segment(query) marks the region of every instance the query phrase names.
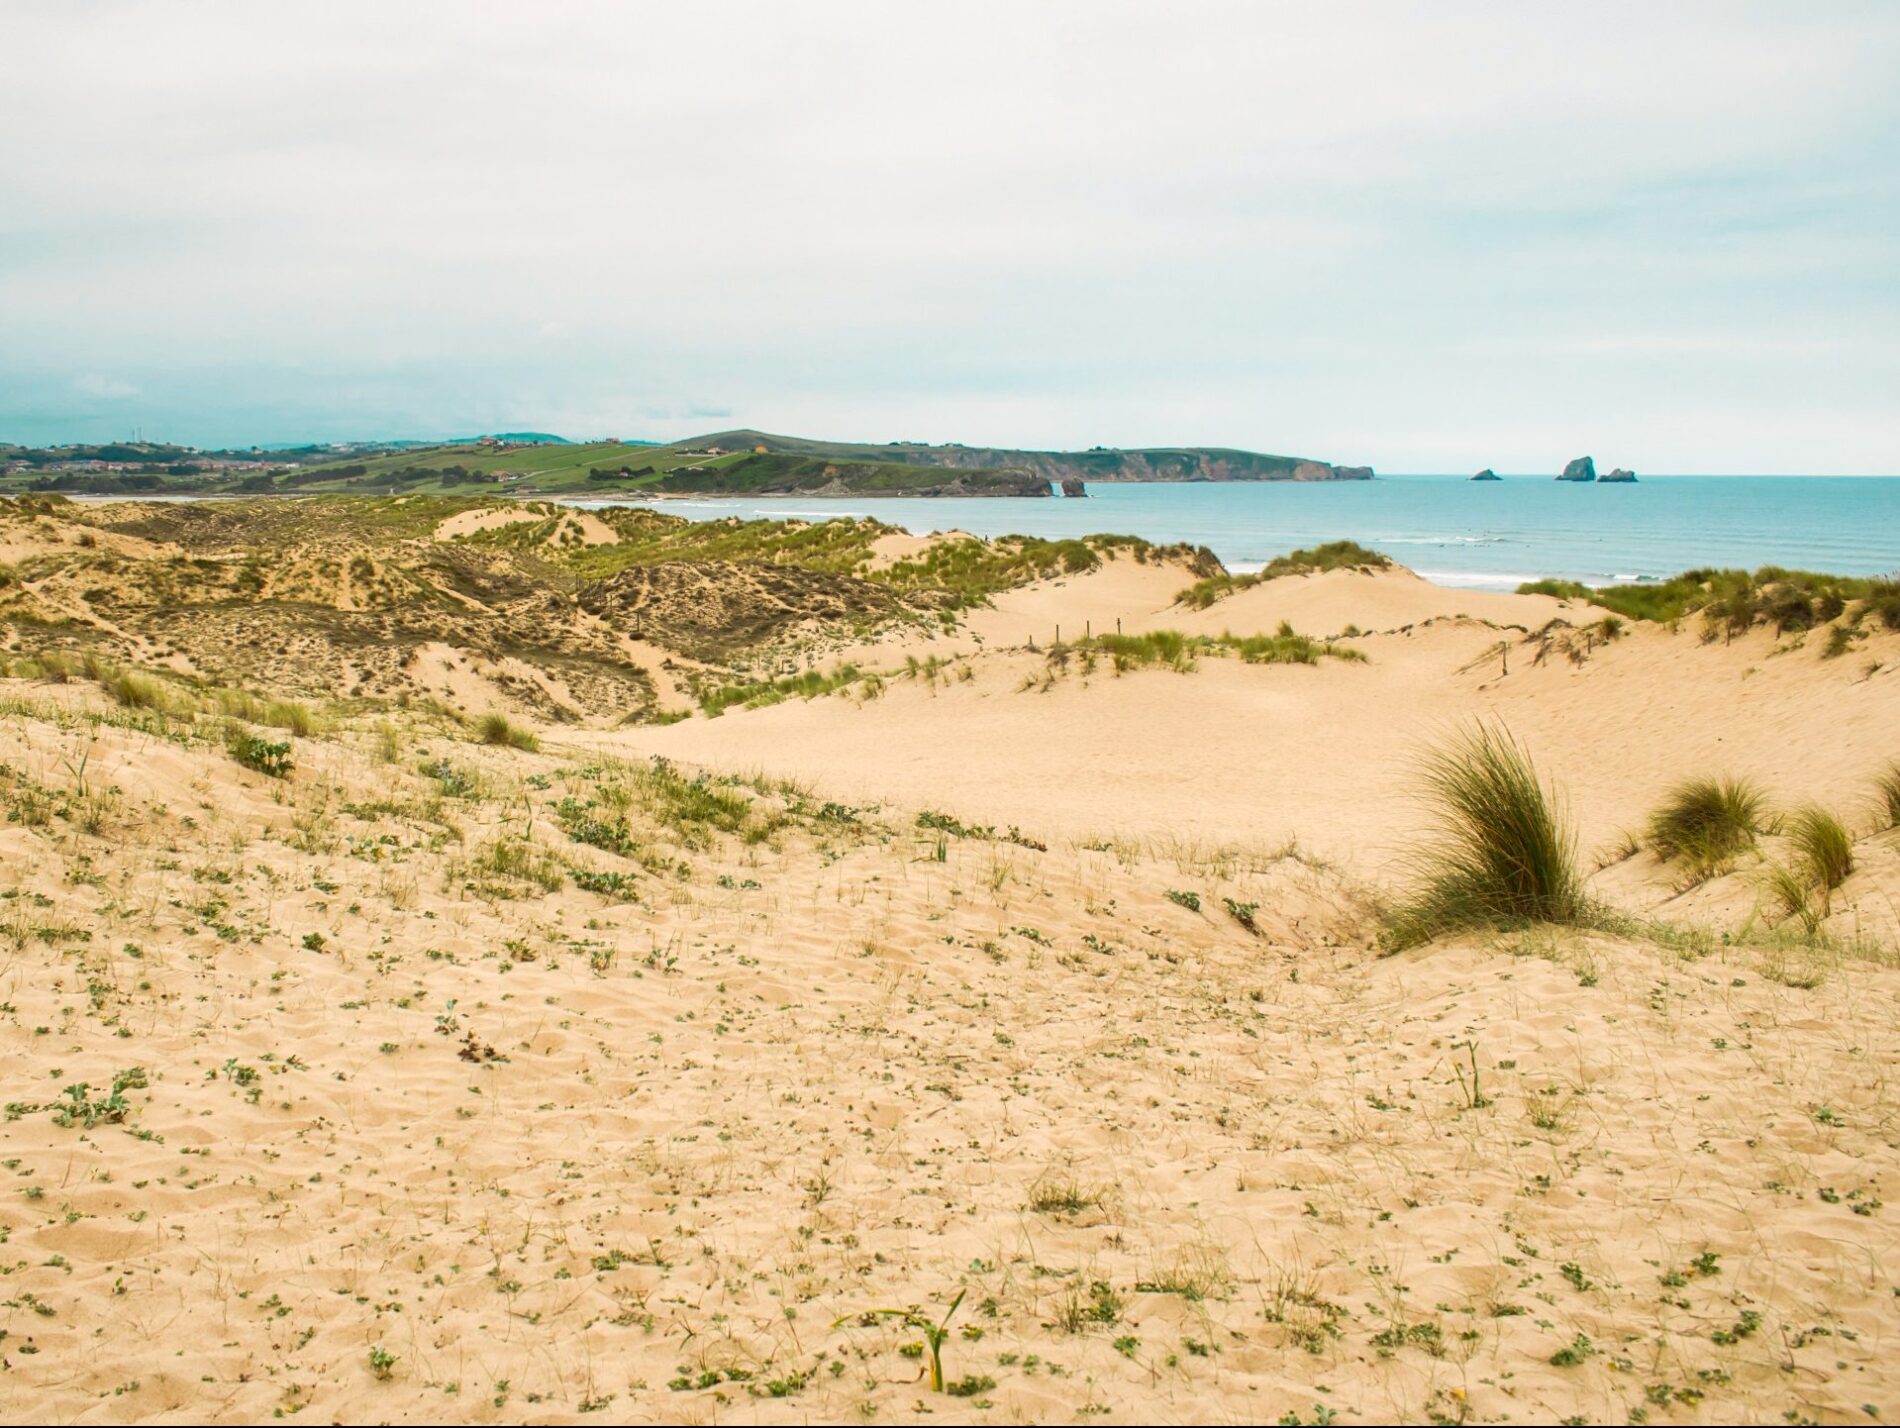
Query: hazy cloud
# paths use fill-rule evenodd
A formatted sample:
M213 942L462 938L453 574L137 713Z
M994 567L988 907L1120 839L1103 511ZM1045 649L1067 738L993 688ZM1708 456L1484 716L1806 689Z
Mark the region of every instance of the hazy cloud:
M0 58L0 436L41 440L119 434L129 425L200 442L517 430L670 436L729 421L816 434L1051 445L1203 441L1370 461L1389 469L1545 469L1581 449L1645 470L1896 470L1900 384L1900 11L1890 7L1130 4L197 4L12 4ZM76 393L111 409L76 419Z

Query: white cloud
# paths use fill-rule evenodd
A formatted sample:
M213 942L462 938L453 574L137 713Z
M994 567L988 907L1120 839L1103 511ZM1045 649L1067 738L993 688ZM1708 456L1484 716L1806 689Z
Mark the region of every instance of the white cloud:
M1900 375L1896 162L1900 13L1889 8L1349 6L1063 4L237 5L15 7L0 68L0 431L65 411L42 377L112 371L205 440L573 423L634 434L716 407L740 420L844 437L884 432L1043 444L1205 440L1407 465L1544 464L1588 420L1652 467L1893 465ZM1690 449L1676 406L1728 413L1730 438ZM1411 431L1497 433L1498 451L1406 445Z

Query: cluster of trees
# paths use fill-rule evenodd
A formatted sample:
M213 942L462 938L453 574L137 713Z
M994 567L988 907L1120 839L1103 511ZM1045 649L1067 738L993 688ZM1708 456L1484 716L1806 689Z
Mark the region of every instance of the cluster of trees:
M109 473L68 472L55 476L45 476L28 483L28 489L39 491L114 494L162 491L166 483L161 475L144 473Z
M113 443L100 445L77 445L60 448L16 448L7 451L5 459L34 467L74 464L93 461L130 465L170 465L182 463L193 454L184 447L169 444L139 445Z

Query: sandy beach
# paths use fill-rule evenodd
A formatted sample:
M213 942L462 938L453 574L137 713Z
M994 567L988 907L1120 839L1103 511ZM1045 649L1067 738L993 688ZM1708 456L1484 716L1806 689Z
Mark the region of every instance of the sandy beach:
M1900 1056L1900 834L1884 825L1873 782L1900 750L1900 636L1868 620L1850 655L1823 659L1824 633L1620 622L1580 601L1440 589L1398 568L1289 575L1190 610L1179 562L1110 554L1092 571L1026 579L952 617L861 617L845 584L734 657L613 608L513 588L542 542L576 565L609 558L633 527L461 511L348 553L290 546L255 598L332 612L240 700L182 615L214 515L55 508L7 513L7 674L0 682L0 1027L8 1102L0 1131L0 1417L8 1421L943 1422L1882 1421L1899 1411L1894 1070ZM1418 796L1420 757L1478 718L1512 730L1573 815L1587 887L1621 922L1454 932L1393 954L1381 934L1435 820ZM1685 774L1753 779L1778 811L1819 803L1852 830L1854 866L1805 936L1773 910L1763 873L1791 855L1778 823L1725 870L1693 880L1642 843L1648 814ZM854 664L863 674L820 695L635 722L587 703L606 669L668 716L735 659L753 677ZM1363 655L1261 665L1206 647L1180 667L1123 668L1079 641L1110 631L1270 637L1283 626ZM409 571L441 570L440 638L398 668L400 694L370 693L377 656L352 633ZM564 622L560 649L484 643L500 599ZM931 542L886 538L859 574L928 555ZM737 565L750 599L792 601L769 570Z

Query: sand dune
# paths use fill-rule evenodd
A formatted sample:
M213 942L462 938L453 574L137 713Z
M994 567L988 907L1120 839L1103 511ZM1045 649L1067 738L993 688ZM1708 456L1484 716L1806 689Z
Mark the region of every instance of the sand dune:
M1857 1421L1894 1412L1894 1066L1900 1063L1900 832L1875 827L1871 776L1900 751L1900 636L1872 629L1847 658L1760 629L1726 643L1636 623L1605 643L1588 606L1437 590L1401 572L1280 579L1187 612L1180 567L1126 560L1002 593L956 627L912 614L759 653L762 668L862 653L868 672L829 695L653 727L550 720L489 735L456 713L528 680L565 712L572 666L443 637L403 666L425 697L274 710L180 680L153 690L67 660L0 683L0 1030L8 1083L0 1135L0 1417L8 1421L1070 1421ZM1606 927L1464 933L1382 956L1382 914L1428 830L1410 761L1438 735L1483 716L1515 730L1572 805ZM1771 926L1761 876L1784 833L1704 882L1619 843L1683 773L1749 775L1783 807L1817 799L1852 823L1854 865L1812 938ZM1365 659L1254 665L1205 648L1183 673L1048 647L1121 620L1124 631L1340 634ZM670 708L719 671L597 618L579 634L643 668ZM924 1328L946 1318L943 1394L930 1387Z

